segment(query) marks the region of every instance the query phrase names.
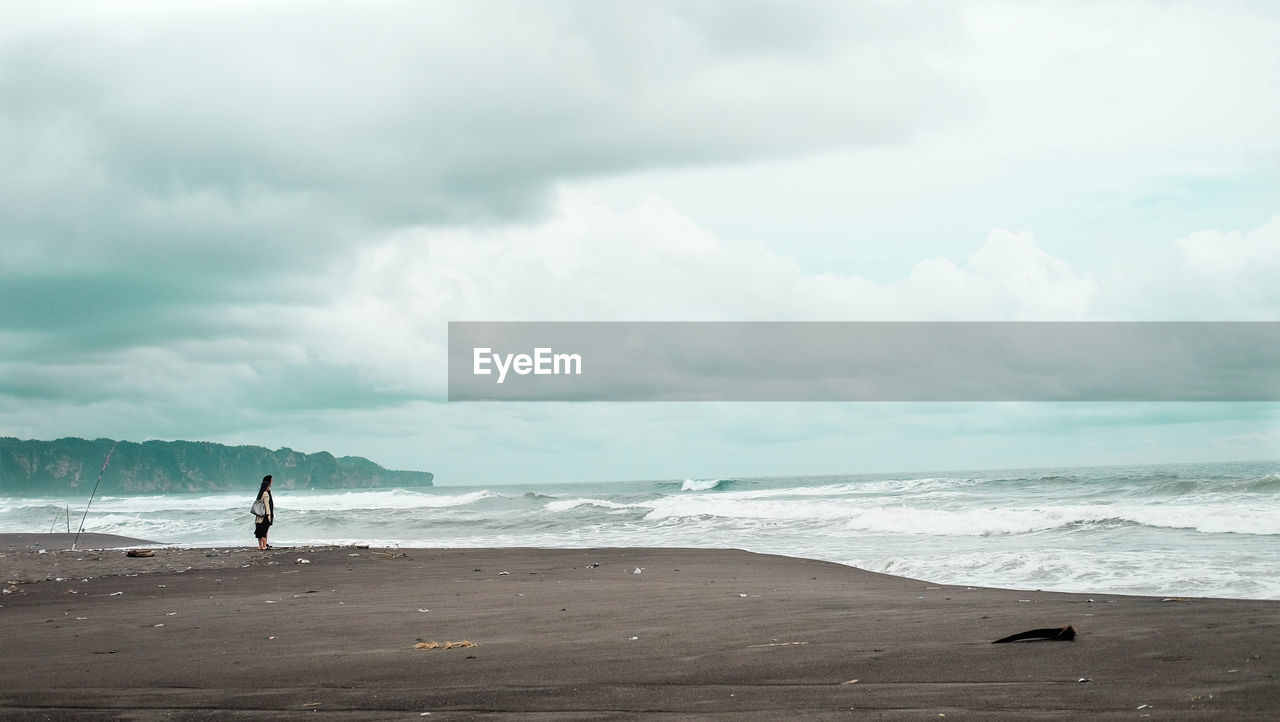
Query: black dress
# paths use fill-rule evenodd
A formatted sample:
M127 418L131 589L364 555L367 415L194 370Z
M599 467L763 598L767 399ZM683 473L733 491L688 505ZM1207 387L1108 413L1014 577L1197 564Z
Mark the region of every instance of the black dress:
M265 502L267 509L267 514L261 518L260 523L255 517L255 538L261 539L267 536L269 528L272 524L273 512L273 501L270 489L263 492L262 497L265 497Z

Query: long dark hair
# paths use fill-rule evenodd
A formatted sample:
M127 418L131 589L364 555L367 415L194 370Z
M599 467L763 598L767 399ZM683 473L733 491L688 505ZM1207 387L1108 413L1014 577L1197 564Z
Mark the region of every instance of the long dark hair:
M260 499L263 493L263 492L267 490L272 480L272 476L269 475L264 476L261 484L259 490L255 499Z

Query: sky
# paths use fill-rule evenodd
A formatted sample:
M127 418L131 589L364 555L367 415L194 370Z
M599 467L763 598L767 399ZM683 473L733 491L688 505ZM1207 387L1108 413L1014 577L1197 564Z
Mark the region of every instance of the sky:
M434 471L439 485L1280 459L1280 407L1272 403L448 403L445 394L449 321L1280 321L1280 9L1263 1L983 2L670 1L31 3L0 1L0 436L35 438L189 439L364 456L388 467Z

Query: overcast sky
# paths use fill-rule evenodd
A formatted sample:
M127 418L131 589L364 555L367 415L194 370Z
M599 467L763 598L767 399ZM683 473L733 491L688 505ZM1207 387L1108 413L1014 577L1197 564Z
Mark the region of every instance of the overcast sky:
M1280 12L1272 2L658 2L198 2L0 3L0 436L207 440L366 456L387 466L435 471L441 484L698 477L1280 458L1280 408L1275 404L604 404L462 404L445 402L448 321L881 320L1280 320Z

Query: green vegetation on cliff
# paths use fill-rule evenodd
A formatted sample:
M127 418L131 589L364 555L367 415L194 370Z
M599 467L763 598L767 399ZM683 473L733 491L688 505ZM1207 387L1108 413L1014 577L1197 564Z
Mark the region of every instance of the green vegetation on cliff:
M265 474L271 474L276 487L286 489L352 489L432 486L433 475L429 472L388 470L362 457L335 457L328 452L304 453L285 448L273 451L259 446L229 446L208 442L174 441L118 442L108 439L63 438L54 441L24 440L0 436L0 495L65 495L90 491L112 446L116 445L98 491L102 494L201 493L255 489Z

